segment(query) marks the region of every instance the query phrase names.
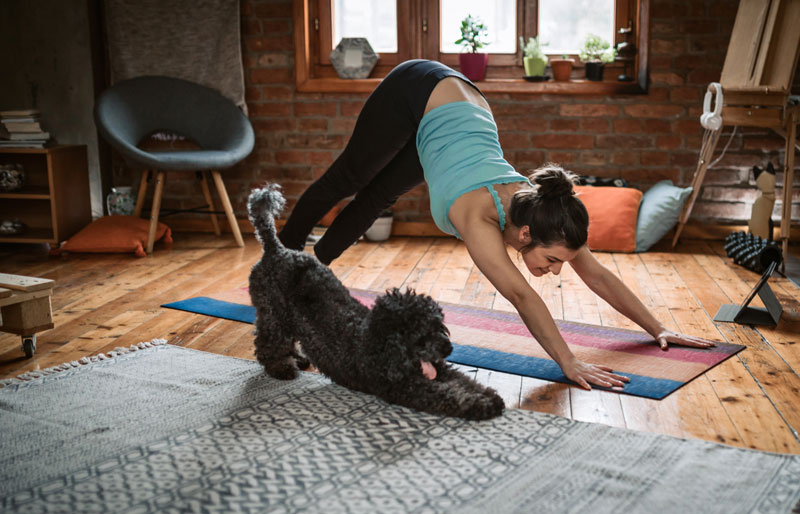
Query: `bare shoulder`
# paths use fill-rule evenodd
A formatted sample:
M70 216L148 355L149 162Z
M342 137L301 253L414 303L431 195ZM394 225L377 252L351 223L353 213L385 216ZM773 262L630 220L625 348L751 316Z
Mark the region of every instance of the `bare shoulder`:
M489 103L473 87L456 77L448 77L441 80L432 91L425 108L425 113L447 103L466 101L480 106L490 111Z
M499 218L492 196L485 187L482 187L463 194L456 199L451 206L448 215L451 222L461 236L466 239L473 230L478 226L485 227L493 226L499 233Z

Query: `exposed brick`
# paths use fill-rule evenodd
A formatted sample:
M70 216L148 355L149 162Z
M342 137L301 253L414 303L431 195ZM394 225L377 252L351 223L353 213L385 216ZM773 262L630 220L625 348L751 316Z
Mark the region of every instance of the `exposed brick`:
M642 165L649 166L663 166L667 165L670 161L670 154L667 152L663 152L643 151L641 154L641 161Z
M271 133L278 131L288 131L296 129L296 121L293 119L259 119L257 120L250 120L256 132Z
M514 132L516 133L499 133L499 138L502 149L524 149L530 147L531 140L531 136L526 133Z
M675 86L676 85L682 85L684 82L684 78L680 74L673 72L651 72L650 77L653 84L666 84Z
M276 152L275 155L276 162L280 164L304 164L308 163L308 152L304 151L292 150L282 150Z
M623 175L623 178L632 183L644 183L649 184L664 180L670 180L674 183L679 181L680 177L680 171L676 168L644 168L640 169L626 169Z
M248 50L256 52L260 51L293 50L293 37L289 34L285 35L251 37L245 38L245 45Z
M537 167L545 162L545 153L540 151L516 151L514 159L517 164L521 166L530 166Z
M306 132L321 131L326 131L328 128L328 120L323 118L304 118L297 121L297 128L302 131Z
M702 89L695 87L684 87L680 88L673 88L670 92L670 101L677 103L698 103L702 101L704 93Z
M623 119L614 120L613 125L613 131L616 133L643 133L643 124L642 120L636 119L631 119L625 118Z
M619 114L619 106L608 104L562 104L560 107L560 115L565 116L594 117L612 117Z
M749 136L742 139L745 150L753 150L770 151L783 150L785 147L785 143L782 138L777 136L771 137L757 137Z
M681 54L686 51L686 45L684 39L660 39L655 38L651 39L650 48L652 53L656 55L659 54L667 54L673 56Z
M275 101L279 100L284 101L291 100L293 97L293 89L289 86L261 86L260 89L265 100L266 99Z
M616 151L611 154L611 158L610 160L611 164L627 166L631 165L635 165L639 163L639 152Z
M569 149L589 149L594 147L593 136L577 135L537 135L533 136L533 146L538 148Z
M270 117L287 116L291 115L291 105L286 103L255 103L250 106L249 116L253 117L266 116Z
M245 89L245 98L248 103L252 101L259 101L262 97L262 87L247 86Z
M286 52L268 52L260 55L257 60L257 65L261 67L289 67L293 65L294 59L292 55Z
M701 19L685 20L680 23L680 32L686 34L710 34L717 33L719 24L718 21L712 18Z
M340 104L341 116L350 116L357 117L360 113L363 107L364 103L362 102L341 102Z
M336 116L337 104L332 102L306 103L294 102L294 114L299 117L306 116Z
M243 32L244 36L261 34L262 32L261 22L256 19L246 19L242 21Z
M602 133L607 133L609 130L610 123L608 120L600 118L585 118L580 120L580 129L587 132L599 134Z
M569 131L573 132L578 130L579 124L579 120L565 119L554 119L549 121L549 127L550 131L554 131L558 132Z
M599 135L597 138L597 148L620 149L634 149L648 148L652 146L652 139L650 136L636 135Z
M580 163L588 165L602 165L606 164L607 159L607 155L605 152L595 151L586 151L580 153Z
M671 123L665 120L659 119L643 119L644 130L649 134L660 133L666 133L670 132L671 128Z
M666 150L679 148L681 144L681 137L676 135L659 135L656 139L656 147L662 150Z
M291 69L287 68L283 69L280 68L276 69L262 69L254 69L250 70L250 78L251 82L256 84L277 83L291 83L294 77Z
M314 165L321 165L328 166L332 163L335 158L332 152L324 151L308 151L307 154L307 163Z
M577 161L577 157L576 153L572 152L559 152L555 151L553 152L548 152L546 155L546 162L551 162L559 164L568 164L573 163Z
M647 104L637 104L635 105L629 105L624 107L625 114L635 117L644 118L667 118L679 116L685 112L684 108L680 106L665 104L657 104L653 105Z
M290 19L268 19L261 21L261 30L266 34L274 34L287 33L287 34L292 32L292 24Z

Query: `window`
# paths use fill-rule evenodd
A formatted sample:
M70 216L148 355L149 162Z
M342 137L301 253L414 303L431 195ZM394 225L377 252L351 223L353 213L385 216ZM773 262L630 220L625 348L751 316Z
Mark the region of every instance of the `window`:
M479 17L489 29L488 44L483 50L490 54L487 79L479 85L485 91L585 93L643 92L646 88L646 77L649 0L294 0L297 86L302 91L371 91L379 79L400 62L414 58L434 59L456 68L461 47L454 42L460 37L460 22L468 14ZM549 43L544 52L550 55L568 54L576 59L576 67L582 67L576 56L586 33L595 33L615 44L626 41L641 49L632 61L617 61L609 65L604 83L588 83L580 79L565 83L530 83L522 80L521 53L518 39L539 35L541 41ZM380 57L371 79L340 81L330 63L329 54L342 37L366 37ZM639 80L632 83L618 83L615 78L624 71Z

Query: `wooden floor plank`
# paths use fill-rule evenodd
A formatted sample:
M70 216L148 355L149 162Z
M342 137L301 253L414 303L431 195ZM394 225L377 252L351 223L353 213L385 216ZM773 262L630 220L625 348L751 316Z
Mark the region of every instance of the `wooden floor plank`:
M726 419L721 413L712 417L716 424L708 427L708 418L701 420L702 424L693 424L687 431L707 439L712 433L726 441L741 441L742 446L768 448L772 451L782 451L786 448L795 448L796 442L793 435L766 395L754 393L759 387L752 377L747 379L748 373L739 357L734 357L708 371L705 376L711 383L717 398L716 402L710 395L705 395L703 408L718 409L720 404L728 415ZM672 263L678 258L673 254L647 254L642 257L652 276L659 277L657 285L670 307L670 311L683 332L710 338L719 338L721 334L714 325L681 276L685 269L690 269L690 262L695 259L689 254L676 265ZM749 430L750 427L764 427L768 430ZM722 402L721 398L734 398L737 400Z
M797 370L800 365L797 323L787 316L777 328L717 328L709 319L717 305L742 298L757 275L731 263L720 251L721 244L686 241L674 252L651 252L647 254L596 254L599 261L619 276L667 327L684 331L725 338L748 346L744 360L730 359L661 401L595 391L570 393L571 386L462 366L458 368L498 391L508 405L580 419L683 437L695 437L764 450L800 453L800 445L791 430L798 423ZM246 285L250 267L260 257L260 246L249 237L243 250L226 239L202 234L180 234L172 248L157 249L153 256L140 259L127 255L75 254L51 258L42 248L20 253L0 249L1 271L56 280L53 300L56 328L42 333L35 358L26 360L15 336L0 334L0 378L2 378L161 337L177 345L253 360L252 326L160 307L161 303L226 291ZM330 266L338 277L376 291L390 285L410 286L446 301L514 311L473 264L463 244L452 238L393 238L382 244L363 241L350 248ZM515 251L509 250L510 257L556 318L632 328L632 324L594 296L569 269L560 276L532 277ZM788 280L775 276L770 282L789 315L800 306L799 289Z

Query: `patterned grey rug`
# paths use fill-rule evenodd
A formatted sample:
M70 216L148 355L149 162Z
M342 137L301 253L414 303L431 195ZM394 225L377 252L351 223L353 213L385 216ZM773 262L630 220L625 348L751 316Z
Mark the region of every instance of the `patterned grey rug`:
M417 413L331 384L321 376L306 373L293 382L279 382L264 375L258 363L161 344L141 344L140 349L8 381L0 393L0 512L471 512L604 513L657 512L786 513L800 501L800 458L746 450L619 429L520 410L509 410L501 418L487 422L471 422Z

